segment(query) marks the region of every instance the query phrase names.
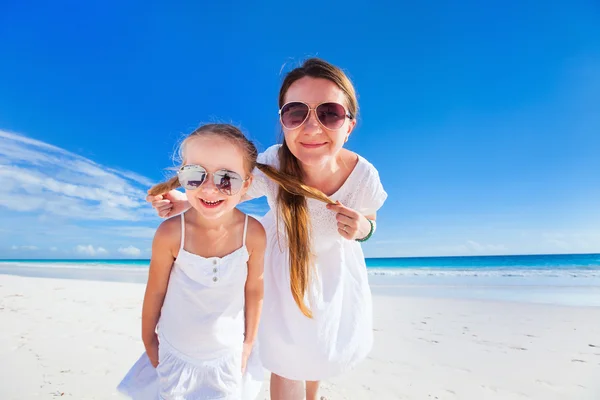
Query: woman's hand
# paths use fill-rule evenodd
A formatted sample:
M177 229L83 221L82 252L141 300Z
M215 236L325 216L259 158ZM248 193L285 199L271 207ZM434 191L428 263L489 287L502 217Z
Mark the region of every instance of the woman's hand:
M338 201L337 204L328 204L326 208L337 213L336 216L338 231L342 237L351 240L361 239L365 237L370 233L371 225L365 216L350 208L343 205Z
M181 213L190 208L190 206L185 193L176 190L172 190L165 194L154 196L149 195L146 197L146 201L151 203L153 208L157 211L158 215L163 218L168 218Z

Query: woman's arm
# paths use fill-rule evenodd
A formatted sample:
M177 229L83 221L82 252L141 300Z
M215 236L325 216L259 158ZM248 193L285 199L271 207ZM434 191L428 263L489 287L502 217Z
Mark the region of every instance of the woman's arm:
M167 218L183 213L191 207L187 199L186 194L176 190L172 190L167 193L155 196L149 195L146 197L146 201L151 203L152 207L156 210L158 215L163 218Z
M167 290L171 270L174 260L173 245L179 235L177 235L177 219L164 221L158 228L153 241L152 248L152 255L150 263L148 280L143 303L142 314L142 339L150 360L154 366L158 365L158 341L156 333L156 327L158 323L161 310Z

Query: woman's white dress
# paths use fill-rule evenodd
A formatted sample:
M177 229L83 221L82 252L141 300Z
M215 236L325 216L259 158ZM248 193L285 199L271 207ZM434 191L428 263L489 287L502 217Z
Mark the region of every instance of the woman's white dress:
M337 223L334 212L327 209L325 204L316 200L308 199L315 266L313 277L305 302L313 312L313 320L304 316L293 299L290 288L289 259L285 230L282 222L277 223L277 203L278 185L270 180L260 170L255 170L253 183L248 193L251 198L266 196L271 210L261 221L267 233L267 246L265 256L264 291L263 310L259 327L260 359L266 369L288 379L299 380L323 380L339 374L353 367L367 356L372 347L372 302L364 256L359 242L344 239L337 231ZM358 163L341 188L331 198L365 215L374 214L383 204L387 197L379 178L377 170L365 159L359 156ZM279 168L278 151L280 145L274 145L259 155L258 161Z

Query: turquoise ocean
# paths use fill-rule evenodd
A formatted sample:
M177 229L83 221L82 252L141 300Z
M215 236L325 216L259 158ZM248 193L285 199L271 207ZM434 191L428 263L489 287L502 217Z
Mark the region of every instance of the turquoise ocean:
M397 276L478 276L531 277L600 277L600 254L553 254L551 255L519 255L485 256L427 257L375 258L366 258L369 275ZM5 266L39 267L102 268L110 269L121 268L147 268L150 260L144 259L32 259L8 259L0 261L0 267Z
M554 254L548 255L459 256L455 257L366 258L369 280L375 294L397 295L463 298L473 298L489 300L508 300L569 305L600 306L600 254ZM33 259L0 260L0 274L40 277L100 280L145 283L150 260L112 259L55 259L51 260Z

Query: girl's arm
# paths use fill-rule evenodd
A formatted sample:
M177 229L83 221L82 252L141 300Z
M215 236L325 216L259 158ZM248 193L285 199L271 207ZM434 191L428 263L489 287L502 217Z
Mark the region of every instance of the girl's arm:
M179 236L177 232L179 228L178 219L170 219L162 223L158 228L155 235L152 246L152 254L150 263L148 280L143 303L142 316L142 339L150 360L155 367L158 363L158 341L156 333L156 328L167 289L170 273L174 260L173 247L174 243Z
M245 327L244 350L242 365L243 371L245 368L245 364L256 339L263 301L263 280L264 258L266 243L266 236L263 226L256 220L250 217L247 236L247 244L250 255L248 262L248 274L245 286Z

